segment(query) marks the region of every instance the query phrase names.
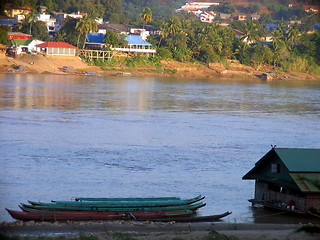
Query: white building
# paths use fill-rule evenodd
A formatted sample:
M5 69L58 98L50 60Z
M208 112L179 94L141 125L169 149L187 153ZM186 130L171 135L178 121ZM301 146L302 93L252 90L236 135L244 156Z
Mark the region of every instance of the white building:
M39 21L40 21L44 22L48 30L50 36L54 35L55 32L59 30L59 28L57 24L55 23L57 22L55 18L50 18L52 17L48 14L42 13L40 14L35 14L34 20Z
M210 11L205 11L201 12L201 13L199 17L202 23L203 22L212 23L216 15L214 12Z
M206 10L211 6L215 5L219 5L219 3L217 2L189 2L180 8L181 9L176 10L177 12L180 11L191 11L202 10Z

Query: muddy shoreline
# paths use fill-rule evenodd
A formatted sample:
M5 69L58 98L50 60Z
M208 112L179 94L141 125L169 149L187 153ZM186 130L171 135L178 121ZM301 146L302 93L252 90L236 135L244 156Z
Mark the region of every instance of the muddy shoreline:
M0 224L0 233L6 236L27 236L31 237L48 236L54 237L61 236L76 236L80 234L84 235L97 236L103 239L112 239L113 233L124 233L129 234L137 239L172 239L176 237L183 239L201 239L206 237L211 230L229 236L237 236L240 240L267 239L275 239L279 240L283 239L299 239L312 240L319 239L320 234L316 233L312 235L302 231L298 232L296 231L303 225L299 224L266 224L244 223L226 223L222 222L206 223L177 223L173 222L167 223L154 222L114 221L71 222L67 222L63 223L59 222L52 223L40 222L25 222L18 221L14 222L4 222Z
M0 73L9 74L21 73L44 74L67 74L87 76L101 75L110 76L131 76L154 77L174 77L190 79L223 79L221 80L236 79L241 80L245 79L260 80L264 81L263 75L267 73L272 77L266 81L273 80L320 80L320 76L304 73L286 73L271 67L262 67L258 69L243 65L235 61L231 61L225 64L215 63L204 64L192 62L162 61L160 63L161 67L149 66L150 65L143 66L131 67L118 63L107 66L100 67L96 66L89 66L78 57L62 56L42 56L26 54L13 58L5 56L4 53L0 53ZM25 68L17 69L12 66L22 66Z

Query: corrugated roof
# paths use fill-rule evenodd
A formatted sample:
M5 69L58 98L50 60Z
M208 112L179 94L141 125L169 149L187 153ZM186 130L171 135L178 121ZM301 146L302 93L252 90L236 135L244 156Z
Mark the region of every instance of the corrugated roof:
M319 172L320 174L320 149L314 149L282 148L275 148L274 150L286 166L288 168L289 172Z
M128 45L145 45L149 46L153 45L144 40L138 35L126 35L126 38L125 39L128 43Z
M302 192L320 192L320 174L318 173L292 173L290 175L295 182L298 186Z
M76 49L78 48L70 44L63 42L44 42L44 43L36 45L38 47L44 47L59 48L72 48Z
M103 33L89 33L86 37L86 41L90 43L105 43L104 38L105 38L105 34Z

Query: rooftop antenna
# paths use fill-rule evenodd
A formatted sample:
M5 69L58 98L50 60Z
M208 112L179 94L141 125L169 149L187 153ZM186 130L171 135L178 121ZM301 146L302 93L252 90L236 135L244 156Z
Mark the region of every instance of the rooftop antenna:
M276 148L277 145L272 145L271 143L271 146L273 149Z

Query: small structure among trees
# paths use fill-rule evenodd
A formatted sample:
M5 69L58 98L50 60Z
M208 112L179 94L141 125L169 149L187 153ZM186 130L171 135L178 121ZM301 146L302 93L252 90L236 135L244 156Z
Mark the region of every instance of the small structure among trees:
M254 179L255 181L255 194L254 199L248 200L255 204L261 204L266 207L295 212L304 213L320 212L320 149L283 148L277 148L273 147L267 154L262 157L248 173L243 176L243 180Z

